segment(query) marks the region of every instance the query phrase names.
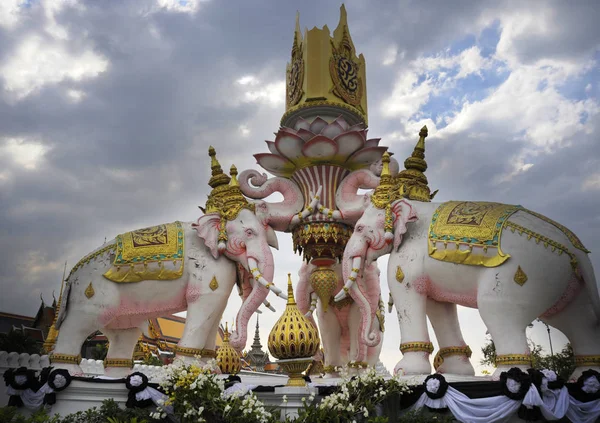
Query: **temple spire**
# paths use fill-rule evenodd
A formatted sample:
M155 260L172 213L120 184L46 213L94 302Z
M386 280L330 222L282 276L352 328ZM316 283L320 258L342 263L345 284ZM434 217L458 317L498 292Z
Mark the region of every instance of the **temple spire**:
M414 200L426 202L431 201L437 192L431 194L427 178L424 173L428 167L425 158L425 139L428 135L428 128L424 125L419 132L419 139L411 155L404 162L405 169L398 174L396 181L398 192L407 198Z

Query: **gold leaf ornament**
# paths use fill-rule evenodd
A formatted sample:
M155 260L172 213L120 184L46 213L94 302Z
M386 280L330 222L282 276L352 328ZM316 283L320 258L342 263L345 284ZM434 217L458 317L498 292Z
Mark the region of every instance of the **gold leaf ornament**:
M514 276L514 281L518 284L522 286L525 284L528 279L527 275L525 273L519 265L518 268Z
M400 266L397 266L396 276L396 280L400 283L402 283L405 277L405 276Z
M210 289L213 291L215 291L219 286L218 282L215 275L213 277L210 283L209 284Z
M93 287L92 282L90 282L85 291L85 296L89 299L90 299L95 295L95 291Z

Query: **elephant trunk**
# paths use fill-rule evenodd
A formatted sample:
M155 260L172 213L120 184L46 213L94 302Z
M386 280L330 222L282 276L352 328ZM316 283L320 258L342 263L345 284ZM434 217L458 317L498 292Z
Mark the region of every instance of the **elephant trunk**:
M286 178L278 177L267 179L266 174L261 174L255 170L245 170L240 174L239 179L240 188L243 194L253 199L263 199L276 192L283 194L283 201L276 203L267 203L268 207L268 216L266 216L267 223L274 229L278 231L285 231L288 227L293 216L302 210L304 203L304 197L299 187L292 181Z
M349 293L358 305L361 313L361 323L360 330L362 343L369 347L376 347L381 341L380 332L372 329L372 323L376 312L368 298L368 295L363 290L363 284L357 283L356 280L362 268L364 274L364 266L362 256L354 256L350 262L350 258L344 260L343 271L344 279L347 281L344 287L344 291Z
M336 204L342 214L342 218L347 221L354 223L358 220L364 211L364 196L358 194L358 189L373 189L378 186L380 178L375 175L371 170L363 169L350 173L341 183L336 193Z
M251 292L244 300L236 317L236 328L231 335L230 342L233 348L240 351L245 348L247 339L247 328L249 320L259 307L265 300L269 292L269 288L254 279L253 288ZM249 265L252 260L263 277L270 281L273 281L274 271L274 267L272 259L264 262L257 262L248 258Z

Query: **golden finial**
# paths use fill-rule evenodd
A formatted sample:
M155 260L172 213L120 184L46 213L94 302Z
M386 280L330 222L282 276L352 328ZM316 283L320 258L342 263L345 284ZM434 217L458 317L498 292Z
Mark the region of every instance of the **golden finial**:
M294 298L292 282L291 277L291 273L288 273L288 287L287 285L288 292L288 296L287 305L296 305L295 298Z
M304 315L298 308L294 298L291 278L291 274L288 273L288 301L284 312L272 329L269 334L268 341L268 346L269 350L274 357L279 359L278 363L290 377L287 386L306 386L301 374L306 369L312 360L312 356L319 350L320 342L317 329Z
M216 157L216 152L213 146L210 146L208 151L211 158L211 165L212 175L208 183L212 188L215 188L222 185L229 183L230 178L223 172L219 162Z
M371 201L376 207L381 209L386 207L390 201L390 196L391 192L394 187L394 182L390 172L389 166L390 160L390 154L386 151L381 158L383 165L379 183L371 197Z
M430 202L437 191L431 194L427 178L424 173L428 167L425 158L425 139L428 135L428 130L426 126L422 127L419 133L419 139L410 157L404 161L405 169L399 173L396 180L397 194L417 201Z
M217 364L221 370L222 373L227 374L237 374L241 369L241 360L238 353L230 344L230 340L229 338L230 334L228 330L228 321L226 324L223 334L223 343L218 349L216 358Z
M235 165L232 165L230 169L230 173L231 179L229 185L232 186L239 186L239 184L237 180L238 171Z

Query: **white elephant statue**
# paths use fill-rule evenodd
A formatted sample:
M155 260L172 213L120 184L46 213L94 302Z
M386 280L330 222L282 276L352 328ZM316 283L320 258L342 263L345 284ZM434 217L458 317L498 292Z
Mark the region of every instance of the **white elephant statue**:
M384 319L385 313L384 306L378 291L371 291L369 298L371 302L377 305L377 319L372 322L372 330L377 332L380 340L375 346L368 346L360 341L360 335L361 313L358 304L351 300L344 303L334 303L333 298L325 304L311 284L310 275L317 266L304 262L299 272L299 280L296 290L296 299L299 310L309 318L315 327L317 326L313 319L312 314L316 309L319 325L321 342L324 352L323 365L327 377L337 377L338 375L334 368L340 367L352 362L358 368L368 365L373 367L377 364L383 343ZM356 283L366 283L371 286L379 286L379 270L374 262L364 273L365 282L361 279ZM343 286L341 263L324 269L333 273L338 282L337 290Z
M401 332L401 349L403 356L394 370L406 374L430 374L431 366L428 358L433 349L427 329L426 312L435 311L430 316L440 347L448 352L465 346L457 324L455 304L477 308L494 341L498 358L494 379L511 367L529 368L532 363L525 332L527 326L537 318L559 329L569 338L576 357L576 369L571 378L576 378L586 369L600 370L600 296L588 252L575 235L565 227L541 215L521 207L487 202L457 202L433 203L421 196L421 201L410 200L404 185L393 180L385 168L379 185L363 204L364 210L344 251L343 269L345 288L336 294L336 301L342 300L348 293L357 298L364 295L353 281L362 270L383 255L390 254L388 268L388 283L397 311ZM449 371L455 373L468 372L467 363L463 366L451 356L447 358ZM448 316L453 336L444 336L444 313ZM423 158L425 129L421 141ZM368 339L371 334L365 332L362 336ZM370 313L363 316L368 321Z
M213 188L206 205L206 213L195 223L173 223L135 231L120 235L85 257L73 268L68 278L57 323L59 333L51 358L52 366L64 368L75 374L81 373L79 353L83 342L94 331L101 330L110 342L105 365L107 375L120 376L129 372L132 366L132 354L140 333L140 328L150 318L188 310L183 334L176 349L177 356L185 357L201 356L203 360L215 357L215 341L219 323L234 285L238 285L243 301L236 318L236 329L229 340L233 347L241 351L246 345L248 320L264 301L270 290L283 297L281 291L272 284L274 269L273 257L269 245L277 247L277 239L267 217L255 214L255 205L243 198L236 178L237 170L232 166L231 179L223 173L211 146L212 177L209 183Z

